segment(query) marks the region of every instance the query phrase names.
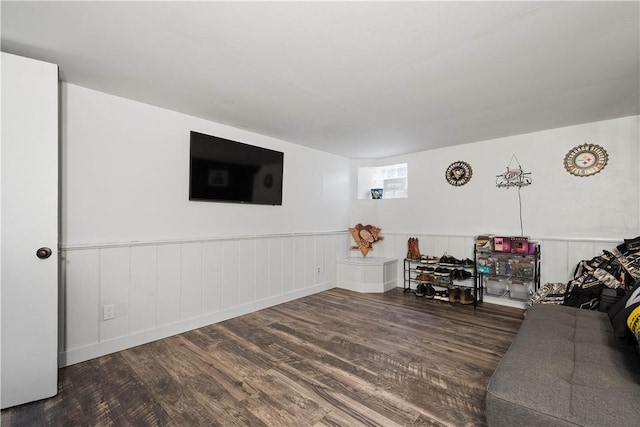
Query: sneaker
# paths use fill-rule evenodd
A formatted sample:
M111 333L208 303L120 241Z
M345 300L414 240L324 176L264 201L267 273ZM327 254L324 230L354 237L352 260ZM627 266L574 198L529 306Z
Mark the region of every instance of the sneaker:
M464 270L460 269L462 270L458 270L458 280L467 280L473 277L473 275L471 272Z
M447 268L443 267L436 267L434 271L435 276L444 277L449 278L451 275L451 270Z
M422 263L431 264L435 264L439 262L439 258L434 256L426 255L422 255L421 258L420 262Z
M427 284L425 293L426 298L433 299L435 295L435 291L434 287L430 284Z
M442 266L453 266L452 261L452 257L449 256L445 253L439 260L439 264Z
M462 260L461 264L463 268L474 268L475 266L475 262L472 260L468 258L467 258L463 260Z
M434 299L444 301L449 301L449 294L448 290L436 290L435 292Z
M456 287L451 287L453 288L449 288L449 302L453 303L457 303L460 302L460 288Z
M450 277L447 277L439 276L435 278L435 283L440 286L448 287L452 285L453 283Z
M424 297L426 293L426 285L421 283L417 285L415 293L416 297Z
M460 303L466 305L473 304L474 300L474 299L471 288L464 288L461 290L460 299Z
M446 256L445 258L444 265L451 267L457 267L462 266L463 261L456 258L452 256Z

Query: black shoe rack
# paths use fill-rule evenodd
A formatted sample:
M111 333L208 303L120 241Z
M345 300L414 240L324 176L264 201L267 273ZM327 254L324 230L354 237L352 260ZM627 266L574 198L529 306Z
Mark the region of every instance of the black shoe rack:
M458 287L462 293L465 288L471 290L472 303L466 303L477 307L478 302L482 302L483 297L482 282L476 281L476 271L474 261L469 259L465 260L460 260L445 254L440 258L438 262L425 262L425 260L404 258L404 292L410 292L428 299L439 299L444 301L448 301L448 293L450 288L454 287ZM429 291L425 296L422 292L418 292L420 285L430 286L435 291L435 295L429 295ZM447 296L446 300L443 295Z

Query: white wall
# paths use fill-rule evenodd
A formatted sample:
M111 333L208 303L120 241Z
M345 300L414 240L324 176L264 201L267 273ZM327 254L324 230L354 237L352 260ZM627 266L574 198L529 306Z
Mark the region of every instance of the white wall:
M61 113L62 135L61 243L63 260L61 366L67 365L239 315L333 287L336 281L335 259L347 255L348 237L350 164L347 159L260 135L68 84L63 83ZM267 206L198 202L188 201L189 133L190 129L284 152L283 206ZM116 318L104 321L102 311L105 304L114 304Z
M524 170L532 173L533 185L522 188L524 234L543 237L564 237L597 238L626 237L639 231L638 198L639 177L637 164L639 144L638 116L635 116L480 142L385 159L384 163L408 162L409 166L409 198L404 200L367 200L354 203L351 214L352 222L362 217L372 217L388 231L401 232L425 232L443 234L476 234L480 232L520 234L517 190L495 187L496 175L504 172L513 154L517 156ZM563 166L564 155L573 147L584 143L593 143L603 146L609 154L609 162L604 170L592 177L576 177L566 172ZM444 180L444 172L450 163L463 159L473 167L473 177L469 183L460 187L452 187ZM365 162L354 162L352 176L357 176L357 166Z
M347 159L279 140L68 84L62 84L62 243L66 246L112 242L145 241L163 239L176 239L336 230L344 230L347 226L350 195L343 189L349 186L349 163ZM245 205L188 201L189 138L190 129L209 134L281 151L285 153L283 206Z
M601 253L601 249L610 249L624 238L640 235L639 210L640 179L638 165L640 116L634 116L497 139L373 161L352 161L352 195L356 190L357 167L405 162L409 164L409 198L389 200L356 200L352 202L351 223L369 223L382 227L382 234L404 240L392 250L388 247L391 239L381 243L380 251L387 256L403 257L406 252L406 237L423 235L425 241L421 248L422 252L440 256L448 248L449 254L459 257L468 256L472 251L472 237L481 233L520 235L518 192L515 188L507 189L495 187L496 176L504 171L515 153L525 172L532 172L533 185L521 189L524 234L544 243L542 254L543 281L565 281L577 261ZM573 147L585 143L596 143L608 150L609 162L600 173L589 177L575 177L563 168L564 155ZM444 173L449 164L459 160L469 162L474 171L470 183L460 187L454 187L445 182ZM469 245L460 246L460 238Z

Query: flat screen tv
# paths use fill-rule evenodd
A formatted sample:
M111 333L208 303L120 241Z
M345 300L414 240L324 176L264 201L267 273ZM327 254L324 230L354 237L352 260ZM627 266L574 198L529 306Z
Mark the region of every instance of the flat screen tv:
M254 146L222 138L191 131L190 136L190 174L189 199L195 201L206 201L274 205L282 205L283 169L284 154L282 152Z

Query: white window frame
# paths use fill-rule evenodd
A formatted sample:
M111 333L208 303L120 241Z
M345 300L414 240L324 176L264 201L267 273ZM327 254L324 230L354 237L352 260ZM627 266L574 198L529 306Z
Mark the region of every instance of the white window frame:
M400 163L398 164L370 167L358 167L358 187L357 200L373 199L371 190L380 188L383 189L382 199L387 199L408 198L408 163Z

